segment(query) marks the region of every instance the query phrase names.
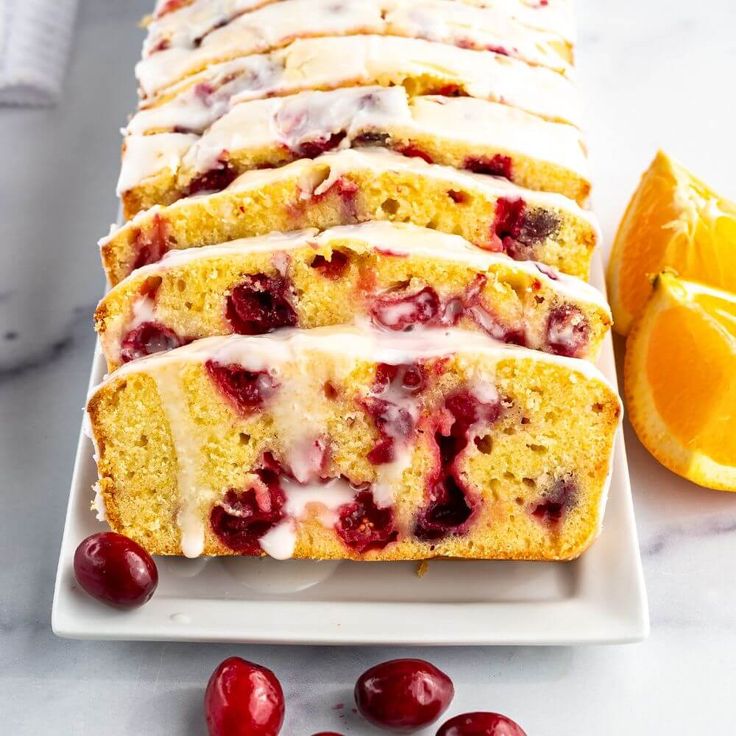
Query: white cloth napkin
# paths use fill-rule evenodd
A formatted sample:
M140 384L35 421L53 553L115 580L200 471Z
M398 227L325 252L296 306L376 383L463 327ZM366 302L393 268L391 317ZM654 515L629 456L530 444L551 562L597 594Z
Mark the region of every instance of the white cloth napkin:
M0 0L0 105L51 105L59 100L71 39L78 0Z

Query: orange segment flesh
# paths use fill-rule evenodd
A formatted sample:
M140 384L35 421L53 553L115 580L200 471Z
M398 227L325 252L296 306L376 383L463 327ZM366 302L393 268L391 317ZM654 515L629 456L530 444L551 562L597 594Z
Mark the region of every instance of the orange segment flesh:
M736 296L677 278L672 274L664 273L656 280L654 294L628 337L625 370L625 393L631 423L644 445L666 467L700 485L725 490L736 490L736 344Z
M608 285L614 318L614 329L621 334L628 334L632 321L642 310L651 292L651 277L665 269L671 269L682 277L727 290L736 290L736 205L721 197L665 154L659 152L642 179L624 214L615 239L608 268Z

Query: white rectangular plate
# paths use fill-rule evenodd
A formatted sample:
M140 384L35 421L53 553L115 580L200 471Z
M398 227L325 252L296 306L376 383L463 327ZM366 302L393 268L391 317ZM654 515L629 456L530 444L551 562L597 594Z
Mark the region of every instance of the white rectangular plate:
M630 642L646 638L650 627L622 432L618 432L608 504L601 536L579 560L567 563L432 560L424 577L417 576L417 563L372 563L262 560L242 558L208 559L158 558L160 583L154 598L141 609L122 613L91 600L76 584L71 567L75 548L84 537L104 528L90 510L91 488L97 477L90 439L80 436L58 568L52 614L53 631L59 636L90 639L165 640L283 643L288 644L551 645ZM598 364L615 386L616 374L611 337L607 338ZM93 364L91 385L98 383L106 369L98 349ZM593 284L603 289L602 265L595 259Z

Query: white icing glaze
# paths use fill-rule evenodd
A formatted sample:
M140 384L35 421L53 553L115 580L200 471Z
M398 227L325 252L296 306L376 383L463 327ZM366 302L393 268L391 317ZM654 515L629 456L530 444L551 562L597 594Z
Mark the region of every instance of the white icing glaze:
M166 364L160 370L151 373L156 383L159 396L170 430L176 454L177 470L177 485L179 493L179 508L177 514L177 522L181 536L181 551L188 558L200 557L204 549L205 533L204 521L200 512L200 505L203 495L208 495L207 489L202 488L198 478L198 470L200 454L200 446L193 434L185 395L180 383L179 366L175 362Z
M557 35L527 26L512 16L489 3L483 6L445 0L394 0L391 11L387 16L388 27L398 34L479 49L497 50L530 63L547 67L561 73L571 74L571 66L560 53L563 43Z
M284 328L268 335L252 336L235 335L205 338L165 353L159 353L127 363L105 378L97 389L125 375L142 371L157 372L172 364L177 365L180 361L200 363L211 359L223 364L236 363L250 370L273 369L289 361L310 360L320 354L329 355L332 359L346 363L357 359L396 365L415 362L419 360L465 353L482 356L489 368L498 362L509 358L529 360L558 365L568 371L571 382L582 378L603 383L616 393L612 386L595 365L587 361L537 351L496 341L484 334L456 328L444 329L427 329L411 332L391 332L347 326L306 329Z
M279 3L269 5L237 17L229 23L208 33L196 48L171 47L139 61L136 67L136 75L144 96L151 96L187 75L200 70L211 64L280 47L299 37L339 35L363 32L382 34L386 24L381 17L382 5L375 0L283 0Z
M594 242L600 242L600 233L596 218L592 213L581 208L573 201L559 194L529 190L500 178L458 170L451 167L425 163L422 159L406 157L383 149L347 149L328 153L311 160L301 159L275 169L253 170L246 172L232 182L225 192L256 190L266 185L284 181L298 180L304 200L326 191L340 177L352 171L370 170L377 173L388 170L403 171L412 175L436 179L449 188L469 189L481 197L491 197L522 198L531 206L556 208L586 222L594 233ZM187 207L197 199L183 198L164 208L158 205L138 213L126 223L118 227L112 226L110 234L98 241L100 247L161 212L175 213L177 209ZM324 177L325 168L329 169L328 176ZM215 193L209 196L217 197L222 193Z
M153 101L133 117L127 128L128 134L175 129L201 133L233 105L245 100L283 95L307 89L328 89L342 86L372 84L400 84L408 78L430 77L448 85L457 84L465 88L469 96L501 102L549 119L579 124L581 117L577 90L568 79L548 69L530 66L518 60L485 51L467 49L410 38L370 35L300 39L283 49L267 54L253 55L214 65L172 87L162 101Z
M482 7L492 7L497 10L505 13L531 28L547 31L557 35L572 43L576 40L576 27L572 0L460 0L465 3Z
M98 482L93 485L93 488L95 493L92 507L95 512L97 521L106 522L107 518L106 508L103 495L101 489L100 483Z
M121 169L116 190L119 196L150 177L165 171L176 174L183 156L198 140L198 136L191 134L169 133L161 133L154 136L132 135L125 138Z
M239 15L277 0L191 0L174 11L167 7L168 0L158 0L153 22L149 26L149 35L144 49L151 49L164 39L168 39L171 45L190 45L212 28ZM465 4L494 10L530 27L555 34L571 42L575 40L575 26L571 0L508 0L461 0Z
M149 56L160 51L162 47L194 48L199 39L215 28L229 22L237 16L266 5L276 0L196 0L174 11L161 15L154 14L154 19L148 26L148 33L143 45L143 57ZM160 5L166 0L161 0Z
M155 302L150 296L144 295L135 301L132 308L132 316L128 326L129 329L133 329L147 322L156 322L156 306Z
M320 523L326 527L331 527L337 520L336 511L342 506L351 502L357 491L342 478L334 478L324 482L297 483L284 476L280 480L280 485L286 496L285 512L294 519L299 520L305 518L310 511L315 510Z
M490 404L496 404L499 400L498 392L495 386L487 381L479 380L473 386L471 392L481 403Z
M156 28L156 37L144 45L144 57L135 69L144 96L154 95L189 74L195 73L211 64L280 47L299 37L343 35L367 33L403 36L469 48L493 50L564 73L570 73L570 66L559 52L562 42L554 35L531 29L496 9L442 0L283 0L278 4L267 5L239 15L224 23L221 8L212 7L209 31L186 24L186 30L164 39Z
M553 290L574 300L591 303L608 312L608 303L599 290L580 279L560 273L549 267L540 268L534 261L515 261L505 254L485 251L458 236L406 223L396 223L384 221L370 221L365 223L333 227L321 232L311 229L284 234L272 234L265 236L241 239L203 248L192 248L167 252L159 262L142 267L114 288L111 293L124 290L131 279L145 278L170 268L176 268L192 262L213 260L235 254L286 252L311 245L315 247L330 246L365 248L407 256L413 256L441 261L463 263L484 272L497 264L503 264L537 279Z
M259 544L262 550L271 557L278 560L286 560L292 558L296 542L296 523L291 519L286 519L271 529L259 539Z
M549 122L506 105L473 98L428 96L409 98L403 87L384 88L370 86L326 91L311 91L285 97L239 103L212 125L201 137L185 136L192 143L189 149L184 143L175 154L169 146L171 134L129 136L128 141L146 141L145 148L135 145L123 155L124 180L129 188L149 177L157 168L176 171L175 155L180 155L179 187L184 188L194 176L217 166L223 155L276 148L284 146L296 152L305 141L327 140L331 135L346 133L340 148L348 147L357 136L377 131L405 138L427 137L435 139L457 141L482 150L492 142L493 148L563 167L584 177L588 176L588 164L580 132L574 126ZM163 149L160 153L157 149L156 142L160 137Z
M311 91L285 97L239 103L212 125L200 138L184 136L192 144L188 151L185 142L174 152L171 147L170 134L129 137L129 141L146 141L145 147L134 145L123 156L124 179L128 188L150 176L157 167L176 171L175 156L179 154L181 162L180 186L184 188L194 176L217 166L223 155L284 147L296 152L305 141L327 140L332 134L345 133L341 148L349 147L353 139L365 133L378 132L406 138L427 137L433 139L458 141L472 148L500 150L560 166L585 177L588 172L587 159L579 130L570 125L545 121L535 116L505 105L475 98L427 96L409 98L403 87L384 88L370 86L326 91ZM163 149L158 151L155 143L160 137Z
M190 149L183 158L183 168L193 174L206 171L216 165L224 151L233 152L283 146L296 151L304 142L327 138L332 134L347 132L344 148L354 136L377 125L387 127L393 121L407 117L409 113L404 88L358 87L322 92L309 91L286 97L251 101L238 104L216 122Z

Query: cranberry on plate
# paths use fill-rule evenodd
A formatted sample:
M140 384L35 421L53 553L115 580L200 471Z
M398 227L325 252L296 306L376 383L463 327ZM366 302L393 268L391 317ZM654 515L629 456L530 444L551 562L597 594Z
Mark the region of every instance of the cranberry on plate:
M75 552L73 565L75 577L79 585L91 596L109 605L119 608L134 608L142 605L150 599L158 585L158 572L154 561L145 549L129 538L113 532L104 532L91 535L81 542Z
M355 701L360 714L374 725L396 732L412 732L435 722L448 707L454 695L454 687L449 677L429 662L418 659L395 659L376 665L360 675L355 687Z
M514 721L498 713L484 712L473 712L455 716L443 724L437 732L436 736L527 736L522 728Z
M269 669L236 657L230 657L222 662L213 672L207 686L204 699L207 727L210 736L277 736L283 723L285 709L283 691L277 678Z

